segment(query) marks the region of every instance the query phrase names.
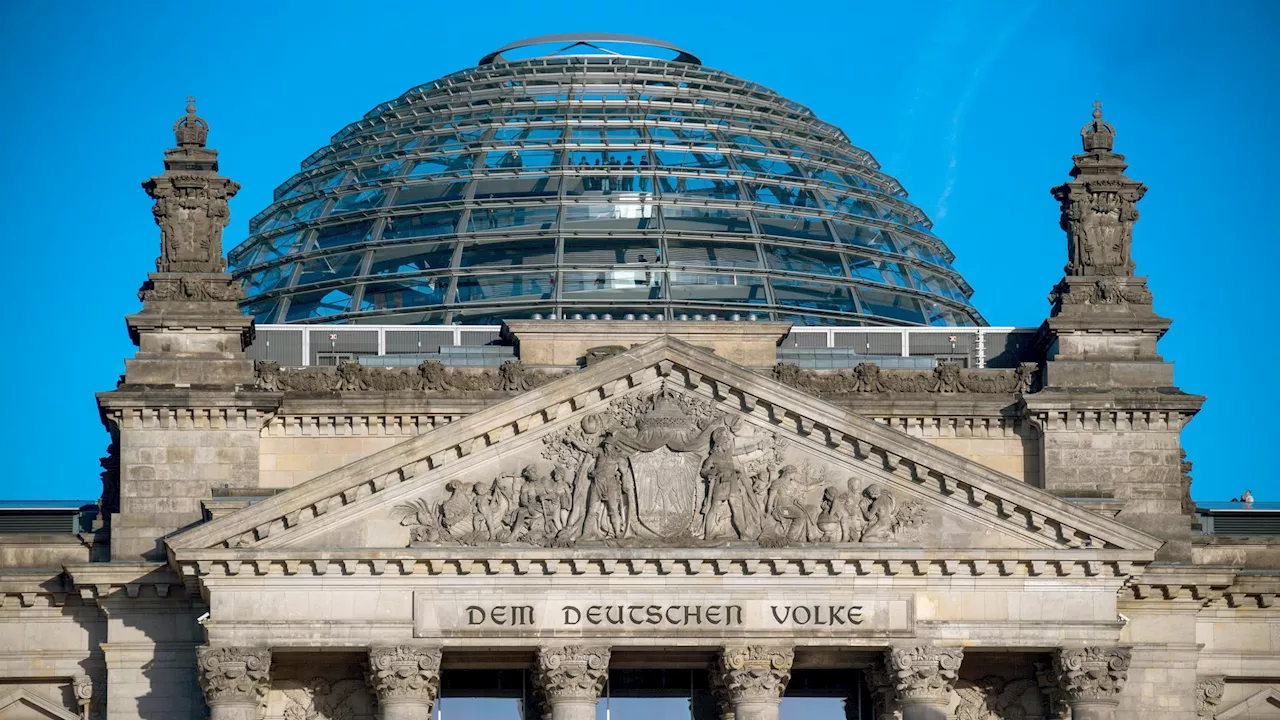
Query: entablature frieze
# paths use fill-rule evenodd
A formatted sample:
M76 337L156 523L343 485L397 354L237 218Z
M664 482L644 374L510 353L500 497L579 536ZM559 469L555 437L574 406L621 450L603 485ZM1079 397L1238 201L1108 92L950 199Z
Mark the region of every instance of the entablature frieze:
M1016 534L1037 545L1070 548L1104 548L1122 546L1155 550L1158 540L1080 510L978 464L833 407L692 348L669 348L676 341L657 341L647 351L618 356L575 374L572 379L554 382L503 403L501 419L488 410L450 424L448 433L428 433L335 471L215 523L194 529L173 539L180 546L250 547L261 543L276 545L274 538L286 533L297 537L295 528L324 520L351 504L366 507L381 501L383 492L428 473L446 474L459 461L498 454L562 419L578 420L605 407L612 399L637 387L661 380L698 396L721 412L730 412L774 432L781 432L836 461L855 465L931 498L957 503L957 510L980 517L982 521ZM685 352L698 354L698 370L680 356Z
M234 405L175 406L159 405L128 407L109 407L104 404L102 410L102 419L116 429L145 430L259 430L271 418L271 407Z

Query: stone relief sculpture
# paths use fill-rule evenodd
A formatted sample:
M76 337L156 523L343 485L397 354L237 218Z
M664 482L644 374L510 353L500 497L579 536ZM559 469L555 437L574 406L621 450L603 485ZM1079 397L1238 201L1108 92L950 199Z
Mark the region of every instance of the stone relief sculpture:
M351 720L359 714L351 702L366 690L366 686L360 679L350 678L331 681L323 677L315 677L302 683L298 683L299 687L281 687L281 691L285 698L284 720ZM286 681L283 685L293 684Z
M820 395L856 393L935 393L946 394L969 393L1000 394L1022 394L1034 391L1038 376L1038 364L1024 363L1014 369L966 370L954 363L941 362L931 371L905 370L885 370L875 363L863 362L851 369L823 372L802 369L792 363L779 363L775 369L775 379L801 390Z
M1040 701L1036 680L1029 679L1006 680L1000 677L988 676L976 681L961 680L956 685L956 694L959 700L955 715L956 720L1017 720L1041 717L1039 712L1029 713L1027 707L1039 707Z
M256 361L255 366L258 389L271 392L429 392L445 394L464 394L476 392L521 392L533 389L561 376L569 371L529 370L518 360L507 361L497 369L472 370L446 367L438 361L428 359L414 368L394 368L372 367L349 361L341 363L335 368L322 367L284 368L272 361Z
M584 544L671 546L752 543L768 546L810 543L902 542L926 522L925 506L916 501L904 502L886 487L874 483L863 488L857 479L832 479L825 470L806 462L783 462L787 444L773 432L764 431L736 416L717 412L705 401L666 390L621 399L608 409L565 427L544 440L541 459L497 478L454 478L445 485L443 498L422 497L396 507L402 525L409 527L411 544L524 544L546 547Z

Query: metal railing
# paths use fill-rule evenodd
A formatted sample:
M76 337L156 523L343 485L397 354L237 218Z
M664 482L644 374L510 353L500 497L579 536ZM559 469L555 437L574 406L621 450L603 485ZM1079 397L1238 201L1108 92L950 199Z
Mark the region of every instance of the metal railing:
M257 325L255 342L247 349L250 359L274 361L285 367L329 365L370 356L415 355L437 355L444 348L473 347L503 344L500 326L386 325L268 325ZM962 361L970 367L1014 367L1028 354L1035 336L1036 328L994 327L794 327L779 345L782 356L829 350L844 355L948 358Z

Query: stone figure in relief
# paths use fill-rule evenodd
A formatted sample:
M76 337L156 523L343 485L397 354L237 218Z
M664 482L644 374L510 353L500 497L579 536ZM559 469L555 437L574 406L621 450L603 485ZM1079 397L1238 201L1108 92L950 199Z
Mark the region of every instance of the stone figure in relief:
M397 508L414 544L459 544L512 543L546 547L577 544L706 546L739 543L780 544L886 542L897 541L924 522L924 507L917 501L903 503L887 488L874 483L864 489L855 477L833 485L823 464L784 461L786 445L777 434L737 416L716 412L709 401L664 390L619 399L607 411L590 415L551 434L544 441L543 462L526 463L517 473L484 480L453 479L446 485L443 500L416 499Z

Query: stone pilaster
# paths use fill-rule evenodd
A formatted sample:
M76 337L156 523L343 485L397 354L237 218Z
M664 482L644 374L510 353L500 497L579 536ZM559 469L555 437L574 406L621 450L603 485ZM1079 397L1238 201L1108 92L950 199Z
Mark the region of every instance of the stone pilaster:
M932 646L916 646L886 649L885 661L892 680L897 703L904 720L946 720L952 700L953 690L963 658L963 649Z
M1196 688L1197 717L1211 719L1216 717L1225 689L1225 679L1221 676L1215 676L1199 679Z
M895 680L884 659L882 657L878 662L874 662L866 671L865 678L875 706L875 717L887 720L901 720L902 715L897 703Z
M1145 278L1134 275L1133 234L1145 185L1125 175L1125 157L1113 151L1116 129L1102 119L1100 104L1081 132L1084 152L1074 156L1070 181L1052 190L1061 207L1061 226L1066 233L1068 256L1065 274L1049 296L1052 308L1038 338L1045 360L1041 391L1023 396L1027 417L1041 433L1042 487L1062 497L1087 500L1131 526L1169 541L1159 552L1162 560L1190 561L1190 515L1185 511L1180 445L1180 429L1197 413L1205 398L1181 392L1174 384L1173 367L1158 354L1157 344L1172 322L1155 314Z
M610 654L609 647L568 645L543 647L539 649L534 672L534 680L550 714L543 714L551 720L594 720L596 707L607 679Z
M713 665L708 670L708 683L711 697L715 707L715 717L719 720L735 720L734 707L727 680L727 675L719 668L718 663Z
M1128 676L1131 654L1129 648L1084 647L1086 648L1059 649L1053 659L1053 667L1060 688L1071 709L1073 720L1114 720L1121 693Z
M782 696L790 679L794 655L794 648L779 646L754 645L726 647L722 649L717 662L717 669L721 675L720 680L732 708L734 720L777 720Z
M203 646L197 649L198 681L210 711L210 720L257 720L259 705L263 702L270 683L271 651L263 648L219 647Z
M402 645L387 647L372 647L369 651L369 683L377 698L379 720L428 720L439 693L440 679L441 650L437 647L427 647Z

